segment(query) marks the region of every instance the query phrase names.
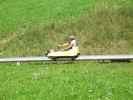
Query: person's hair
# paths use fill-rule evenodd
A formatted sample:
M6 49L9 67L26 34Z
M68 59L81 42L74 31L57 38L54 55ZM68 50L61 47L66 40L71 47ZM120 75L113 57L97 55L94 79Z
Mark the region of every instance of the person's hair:
M69 38L70 39L75 39L75 36L74 35L70 35Z

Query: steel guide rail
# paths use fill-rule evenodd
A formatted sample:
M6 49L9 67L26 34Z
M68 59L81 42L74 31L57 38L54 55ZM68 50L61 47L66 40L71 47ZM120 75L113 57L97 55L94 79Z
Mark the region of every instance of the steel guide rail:
M82 55L80 56L74 60L77 61L83 61L98 60L110 60L114 61L117 60L115 61L122 60L120 61L129 60L133 60L133 55ZM3 63L6 62L4 63L9 62L29 62L44 61L53 61L53 60L45 56L38 56L34 57L11 57L7 58L9 57L5 58L0 58L0 63ZM66 59L59 59L62 60L68 60ZM71 60L70 58L69 60Z

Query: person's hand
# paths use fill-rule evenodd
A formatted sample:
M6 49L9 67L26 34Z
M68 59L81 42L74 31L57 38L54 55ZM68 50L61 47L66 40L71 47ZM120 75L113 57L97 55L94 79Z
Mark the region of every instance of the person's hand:
M56 46L61 47L63 46L60 44Z

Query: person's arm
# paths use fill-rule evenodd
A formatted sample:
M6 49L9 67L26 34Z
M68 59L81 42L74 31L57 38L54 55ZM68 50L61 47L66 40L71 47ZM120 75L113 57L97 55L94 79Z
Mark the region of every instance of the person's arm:
M63 44L57 46L59 47L65 47L69 45L69 43L65 43Z
M73 44L69 44L64 50L68 50L72 48L73 46Z
M72 40L69 44L64 50L68 50L73 48L74 46L75 44L76 46L76 40Z

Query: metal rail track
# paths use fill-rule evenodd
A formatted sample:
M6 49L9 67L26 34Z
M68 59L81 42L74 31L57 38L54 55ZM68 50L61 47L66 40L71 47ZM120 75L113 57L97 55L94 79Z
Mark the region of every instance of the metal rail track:
M77 61L92 61L90 60L94 61L92 60L96 61L94 60L98 61L96 60L101 61L107 60L114 61L129 61L133 60L133 55L82 55L80 56L74 60ZM13 57L7 58L9 57L5 58L0 58L0 63L15 62L30 62L45 61L52 61L54 60L47 58L49 57L43 56L38 56L36 57ZM59 59L62 60L67 60L65 59Z

